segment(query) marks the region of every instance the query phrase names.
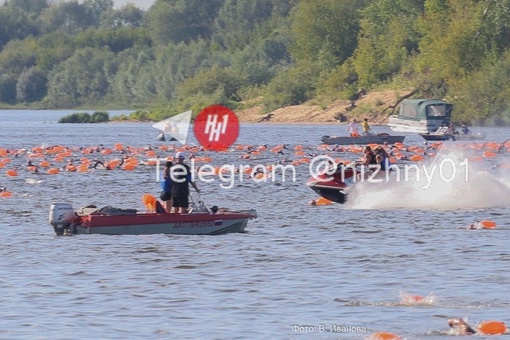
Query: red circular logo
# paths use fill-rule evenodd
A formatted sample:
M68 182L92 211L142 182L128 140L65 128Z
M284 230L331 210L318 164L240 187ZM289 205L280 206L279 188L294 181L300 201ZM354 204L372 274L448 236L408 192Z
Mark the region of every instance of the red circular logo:
M236 141L239 134L239 120L233 111L226 107L219 105L213 105L205 108L198 114L194 122L193 128L195 136L199 143L207 150L221 151L225 150L229 147Z

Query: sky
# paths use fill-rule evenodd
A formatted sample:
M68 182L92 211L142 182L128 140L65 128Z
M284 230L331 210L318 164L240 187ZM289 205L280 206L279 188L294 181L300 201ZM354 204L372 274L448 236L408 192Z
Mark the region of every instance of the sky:
M114 0L114 4L115 8L119 8L127 4L127 3L131 3L135 5L137 7L141 9L146 10L156 1L154 0Z

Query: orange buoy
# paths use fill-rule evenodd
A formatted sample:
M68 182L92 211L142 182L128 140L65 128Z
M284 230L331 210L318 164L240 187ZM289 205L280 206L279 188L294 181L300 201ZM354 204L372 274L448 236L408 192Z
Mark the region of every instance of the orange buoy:
M493 335L502 334L506 333L507 329L507 328L504 322L500 321L483 321L477 327L480 333L488 335Z
M155 151L153 150L150 150L146 151L145 155L148 157L157 157L157 155Z
M496 227L496 223L494 221L488 220L484 220L479 222L482 227L486 229L491 229Z
M315 200L315 205L329 205L334 203L332 201L327 199L323 197L320 197Z
M12 170L7 170L6 173L7 176L11 177L18 176L18 173L14 170L10 169Z
M153 212L156 210L156 203L157 199L152 195L147 193L142 196L142 200L146 207L148 211Z
M387 332L377 332L379 333L375 333L368 337L367 340L402 340L401 337L393 333Z
M75 172L77 171L77 167L73 165L67 165L65 169L68 172Z
M471 156L467 158L469 162L482 162L484 160L483 157L479 156Z
M106 167L111 170L112 170L121 163L121 161L117 159L113 160L112 160L106 163Z
M415 162L422 161L423 161L424 157L422 155L414 154L416 155L412 155L409 159L412 161L417 161Z
M136 165L132 163L129 163L122 166L123 171L124 170L126 170L130 171L135 169Z
M487 151L483 152L483 157L488 158L494 158L498 155L495 152L491 151Z
M51 175L57 174L61 171L57 168L51 168L47 170L47 174L53 174Z

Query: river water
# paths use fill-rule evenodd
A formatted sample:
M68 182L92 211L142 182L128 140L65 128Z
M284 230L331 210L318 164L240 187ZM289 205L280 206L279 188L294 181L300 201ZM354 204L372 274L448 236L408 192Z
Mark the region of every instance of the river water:
M509 229L510 175L506 148L494 156L480 158L491 139L502 143L510 133L509 128L479 128L491 138L474 148L450 142L434 159L478 159L468 165L456 165L463 180L422 181L376 186L360 183L346 205L309 206L309 201L318 197L304 184L310 175L308 164L296 165L296 180L255 181L240 177L231 182L216 180L197 183L207 203L235 209L256 208L260 218L249 222L246 233L215 236L103 236L87 235L56 237L47 221L51 201L71 202L75 208L92 203L144 210L141 198L144 193L158 194L155 167L141 165L132 171L117 169L113 171L95 170L84 173L32 174L26 170L27 150L40 146L62 145L72 149L74 161L84 157L105 161L121 155L80 154L78 148L102 145L112 149L117 142L140 150L152 146L162 158L174 152L162 151L151 123L56 124L68 111L5 111L0 111L0 147L21 152L0 171L0 186L6 187L13 196L0 198L0 271L1 339L364 339L374 332L389 331L409 339L449 339L447 317L466 317L473 326L479 321L494 319L510 322L510 308L508 267L510 263ZM223 153L196 153L197 157L210 156L215 167L221 164L273 164L321 155L354 159L358 157L357 151L318 151L321 135L339 135L345 133L345 125L290 125L242 124L238 145L267 146L286 144L283 155L264 151L245 160L241 149ZM493 220L497 226L494 230L466 230L466 226L479 220ZM409 134L404 145L424 147L422 138ZM415 304L403 299L407 294L426 296L425 303ZM18 176L6 177L7 169L17 170ZM379 132L390 132L385 126L374 127ZM64 166L51 158L47 158L57 167ZM435 156L426 156L426 162L432 162ZM139 159L146 160L142 150Z

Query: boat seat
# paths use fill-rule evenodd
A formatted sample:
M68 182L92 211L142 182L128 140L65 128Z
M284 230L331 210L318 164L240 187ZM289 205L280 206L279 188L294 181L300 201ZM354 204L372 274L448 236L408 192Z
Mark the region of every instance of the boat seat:
M94 213L99 210L98 209L97 206L93 205L89 205L80 208L75 211L76 215L80 216L84 216L89 215Z
M127 209L117 208L110 206L104 206L93 213L91 214L98 215L116 216L125 215L136 215L138 210L134 209Z

